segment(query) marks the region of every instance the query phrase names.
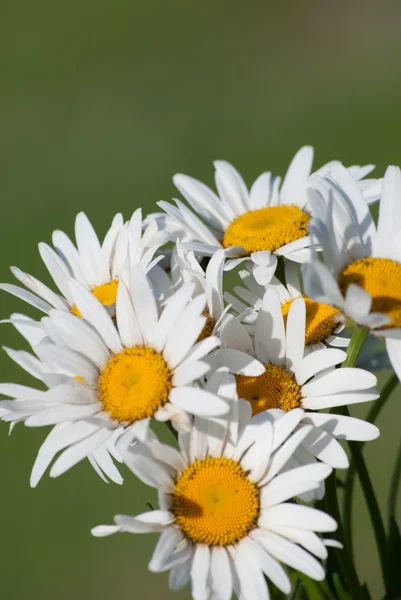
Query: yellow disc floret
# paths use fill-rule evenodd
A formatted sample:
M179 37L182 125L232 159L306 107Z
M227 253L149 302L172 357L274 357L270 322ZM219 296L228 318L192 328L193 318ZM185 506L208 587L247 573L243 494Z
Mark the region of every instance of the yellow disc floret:
M161 354L146 346L137 346L124 350L111 358L99 378L99 391L104 409L115 419L122 422L131 422L153 416L156 411L166 403L172 384L172 374Z
M208 312L204 312L203 311L202 316L206 317L206 321L201 333L200 334L197 340L198 342L203 340L211 336L213 332L213 330L216 324L216 321L212 318Z
M99 302L105 306L112 306L116 302L118 287L118 279L113 279L106 283L96 286L92 288L91 292L99 301ZM77 306L75 304L70 312L81 318L83 318Z
M339 284L342 292L346 293L347 287L352 283L356 284L361 287L371 295L372 299L372 311L382 313L390 317L392 322L384 327L401 327L401 264L393 260L384 258L376 258L370 257L357 260L346 267L341 274L339 278Z
M332 334L338 325L335 317L339 315L339 310L332 306L316 302L305 296L303 296L305 303L306 311L305 344L308 345L315 344L323 341ZM281 306L285 324L290 307L295 299L293 298Z
M259 492L256 484L249 480L246 473L236 461L226 458L215 458L209 457L202 460L197 460L186 469L178 479L172 497L172 511L181 530L192 542L212 546L223 546L236 543L248 534L250 530L256 527L260 509Z
M223 242L223 247L241 246L249 253L265 250L273 252L285 245L307 235L307 225L311 216L295 205L282 205L263 208L251 211L237 217L228 227L224 235Z
M301 406L302 395L301 394L301 388L296 382L294 376L282 368L271 364L265 365L266 370L262 375L254 377L249 377L241 375L236 375L236 380L238 397L246 400L250 402L252 409L252 414L255 415L268 409L277 408L288 411Z

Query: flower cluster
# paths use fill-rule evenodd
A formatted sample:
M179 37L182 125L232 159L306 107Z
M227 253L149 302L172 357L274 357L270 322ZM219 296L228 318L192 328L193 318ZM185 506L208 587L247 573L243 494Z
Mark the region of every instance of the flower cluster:
M158 202L162 211L144 218L139 208L126 223L121 214L116 215L102 243L84 212L76 216L75 245L63 231L54 231L51 245L39 243L39 252L54 282L56 291L15 266L10 270L23 287L6 283L0 287L45 314L32 318L15 312L8 320L30 344L32 352L4 348L10 358L47 388L1 382L0 418L14 427L19 421L30 427L53 426L37 454L30 481L34 488L48 468L55 478L86 458L103 480L124 483L117 463L124 463L139 480L157 489L159 508L134 516L115 515L113 525L96 526L91 533L98 537L120 532L161 534L149 566L150 572L170 571L170 588L178 589L189 583L194 600L229 600L234 593L240 600L268 600L270 581L285 594L290 593L295 572L321 582L326 578L322 563L328 556L327 546L343 547L344 539L340 530L332 539L320 535L337 529L338 514L329 515L320 508L329 491L325 479L335 482L335 469L348 469L350 460L340 440L364 442L376 439L380 432L373 423L349 416L348 406L380 398L370 356L357 359L368 332L385 342L388 357L397 376L401 379L401 215L401 171L389 166L383 180L367 178L373 166L345 166L334 160L312 173L313 149L304 146L293 159L283 181L266 171L249 188L235 168L223 160L215 163L216 192L188 175L176 174L173 181L186 201ZM160 442L152 427L159 420L170 428L171 446ZM342 572L344 588L356 599L354 581ZM379 219L376 226L368 205L380 200ZM333 597L339 597L339 589L330 587Z

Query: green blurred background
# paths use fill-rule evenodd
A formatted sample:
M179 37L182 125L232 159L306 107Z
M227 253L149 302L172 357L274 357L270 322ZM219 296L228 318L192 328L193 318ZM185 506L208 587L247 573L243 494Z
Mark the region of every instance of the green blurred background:
M173 196L172 175L180 170L212 184L212 159L224 158L235 163L249 183L264 169L283 175L294 152L305 143L315 145L317 166L336 157L348 164L376 163L379 176L388 163L401 164L401 38L399 34L400 2L268 2L258 1L176 2L83 0L66 2L5 0L0 3L0 60L1 70L0 117L0 185L1 197L0 280L12 281L8 266L14 264L48 282L48 277L37 252L37 242L50 240L51 231L59 227L72 234L75 214L84 209L102 236L116 211L128 217L137 206L153 209L157 200ZM110 522L114 514L143 512L155 494L127 474L125 486L105 485L86 461L58 480L45 477L36 490L29 489L29 473L45 431L18 426L9 439L6 424L0 424L1 497L0 526L0 596L6 600L70 600L122 598L189 598L188 588L179 594L168 593L166 576L149 574L147 568L155 536L119 536L101 540L90 537L91 526ZM367 454L380 497L384 501L400 426L400 399L394 394L381 421L382 437L368 446ZM373 600L382 597L378 560L360 491L356 497L357 561L361 576L370 582ZM1 381L29 382L3 353L1 363ZM16 310L28 312L22 302L1 294L1 319ZM21 340L8 324L1 327L1 343L21 348Z

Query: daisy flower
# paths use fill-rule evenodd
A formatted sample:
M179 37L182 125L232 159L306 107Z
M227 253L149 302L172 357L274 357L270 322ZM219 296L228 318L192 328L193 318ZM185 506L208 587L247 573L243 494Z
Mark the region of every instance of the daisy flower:
M112 482L123 484L123 479L114 463L112 458L121 463L121 459L115 448L115 442L118 438L120 432L117 428L113 435L91 453L87 457L94 469L103 480L108 482L107 476ZM49 451L54 455L63 448L63 429L68 429L71 423L65 422L55 425L49 434L45 442L40 449L38 459L32 472L31 481L32 488L36 486L45 468L43 458ZM22 314L14 313L8 320L33 348L42 342L47 336L45 329L42 324ZM34 377L45 384L54 376L54 370L50 365L40 361L27 352L18 352L9 348L4 348L8 355L19 364L24 364L24 368ZM44 397L41 393L26 386L5 383L0 385L0 394L11 397L17 397L22 400L37 400ZM10 423L10 434L17 423L23 421L32 414L32 411L21 411L16 415L14 409L0 408L0 417L6 417L2 420Z
M208 416L224 414L229 409L225 401L192 384L210 369L203 358L220 343L213 335L201 342L195 343L207 320L201 315L205 302L205 296L199 296L192 300L192 285L184 286L168 302L160 315L151 288L140 266L131 269L131 295L123 281L119 283L116 304L116 324L95 296L76 280L70 280L70 295L83 317L79 319L71 313L53 310L41 322L48 336L34 346L36 357L27 352L7 350L10 357L27 371L45 383L48 391L7 383L0 384L0 393L14 399L1 401L0 406L9 412L2 419L10 422L24 421L27 426L57 425L40 450L32 475L32 485L36 484L57 453L64 450L52 466L50 476L56 477L111 440L115 440L116 430L121 433L128 429L136 438L146 439L150 419L171 420L177 427L188 425L193 414Z
M303 294L299 275L298 264L287 260L285 267L285 275L286 285L283 285L275 275L267 287L276 291L280 300L282 313L285 321L287 320L289 309L296 298L303 297L306 309L305 346L305 351L310 352L327 346L340 347L346 347L349 343L349 339L338 335L345 327L340 310L330 305L318 302ZM238 273L246 287L235 286L234 291L241 300L229 293L225 293L226 300L231 303L250 333L254 333L257 314L263 303L263 297L266 290L266 286L260 286L248 270L243 270Z
M401 173L398 167L391 166L387 169L384 180L377 228L368 207L355 181L346 170L338 166L335 170L336 182L321 178L314 181L314 188L310 192L310 201L314 208L314 216L310 229L322 245L324 260L323 264L312 252L312 262L305 265L303 273L305 289L309 295L318 301L328 303L340 309L346 316L378 337L385 339L387 351L394 369L401 380L401 214L400 210L401 196Z
M111 315L115 316L115 304L119 280L127 270L129 265L140 264L146 273L161 257L154 259L155 251L168 240L168 234L158 231L156 222L150 222L142 236L142 217L141 208L134 212L130 221L124 224L121 213L115 216L102 244L86 215L82 212L77 215L75 225L76 247L64 231L54 231L52 238L54 249L44 243L39 244L40 255L60 293L56 293L37 279L16 267L11 267L12 273L27 289L11 284L1 284L0 288L18 297L46 314L54 308L81 316L69 289L69 279L73 277L89 290L109 310Z
M304 355L306 311L304 299L298 298L292 302L285 322L278 296L274 290L268 289L265 293L256 321L253 351L255 357L265 365L266 371L258 377L235 376L238 396L251 404L253 416L272 408L289 412L300 407L306 411L299 427L313 425L312 429L292 458L299 464L308 464L318 459L334 468L348 468L347 454L337 440L342 439L365 441L375 439L380 434L377 427L365 421L346 416L317 412L321 410L374 400L380 396L376 387L377 379L372 373L358 368L334 368L346 359L346 353L340 349L324 348Z
M206 306L202 314L207 320L197 341L203 340L212 335L218 337L224 350L220 351L220 362L224 359L224 365L228 367L231 373L253 375L260 375L265 371L262 364L249 355L248 350L253 346L237 348L232 347L231 338L237 339L242 333L242 329L234 316L228 313L230 306L224 306L223 285L224 250L218 250L209 261L206 271L202 269L193 252L186 249L178 242L171 258L171 278L157 266L149 273L149 278L159 298L167 299L183 285L191 283L194 285L194 294L206 293ZM206 360L213 366L213 352Z
M215 161L215 180L219 196L201 182L182 174L175 175L173 182L199 216L190 211L180 200L175 200L176 206L163 201L158 204L167 214L150 215L161 222L161 228L167 229L174 240L178 237L187 243L190 248L204 256L213 255L217 249L224 248L227 259L226 269L230 269L244 261L251 261L255 278L262 284L266 284L274 274L278 256L283 256L293 261L302 262L308 258L308 248L312 244L307 229L311 214L307 196L307 188L313 160L313 148L304 146L294 157L281 186L279 178L274 178L267 172L260 175L249 191L243 179L233 166L224 161ZM365 194L371 199L377 199L377 181L363 184ZM364 177L373 167L352 167L357 177ZM326 174L334 163L329 163L319 171Z
M282 564L290 566L317 580L324 579L324 572L319 560L328 557L325 543L315 532L336 530L336 522L324 512L287 501L302 492L315 489L332 470L326 465L318 464L299 467L283 474L277 474L303 436L303 432L291 433L304 412L300 409L275 421L268 413L256 417L242 428L240 414L244 409L243 402L233 402L230 418L220 422L221 431L216 435L216 422L195 418L190 433L179 435L179 451L159 443L136 444L122 453L127 466L146 483L158 489L160 508L133 517L122 515L115 516L115 525L94 527L92 534L99 537L119 532L139 533L156 532L161 534L149 565L151 572L169 571L170 589L178 590L190 581L192 596L195 600L210 598L229 600L234 593L243 600L269 600L268 579L287 595L291 590L290 580ZM235 385L232 376L226 375L220 385L215 386L215 381L221 374L216 373L209 384L228 398L235 398Z

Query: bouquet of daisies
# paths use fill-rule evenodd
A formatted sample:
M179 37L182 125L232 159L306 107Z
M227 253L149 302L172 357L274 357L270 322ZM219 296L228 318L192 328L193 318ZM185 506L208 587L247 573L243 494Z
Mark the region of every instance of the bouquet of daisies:
M351 513L355 473L360 477L379 551L386 599L401 597L400 563L401 540L395 517L397 489L401 471L401 448L389 487L389 517L383 520L360 444L375 439L380 433L374 423L401 374L401 171L389 166L383 180L368 178L372 165L346 167L334 160L312 173L313 149L305 146L295 155L283 180L263 172L249 189L233 166L221 160L215 163L216 192L188 175L176 174L173 180L183 199L158 203L161 211L145 217L138 208L127 222L117 213L102 243L84 212L75 219L75 245L63 231L54 231L51 245L39 243L40 254L55 284L53 289L16 267L11 271L22 286L4 283L0 287L38 309L37 319L15 313L8 319L31 346L31 352L4 348L9 357L47 388L1 382L0 418L13 428L19 421L30 427L53 426L35 458L30 481L34 488L48 468L55 478L86 458L101 478L123 484L118 464L123 462L140 481L158 490L158 507L135 516L115 515L113 524L94 527L92 534L99 537L121 532L161 534L148 567L151 572L168 571L171 590L188 585L194 600L266 600L273 597L370 600L369 590L356 571L353 558ZM380 395L373 370L391 366L394 372ZM366 421L349 416L349 405L372 402ZM154 421L164 422L171 444L161 443L154 430ZM369 205L380 200L378 225L372 218ZM342 488L340 509L337 488Z

